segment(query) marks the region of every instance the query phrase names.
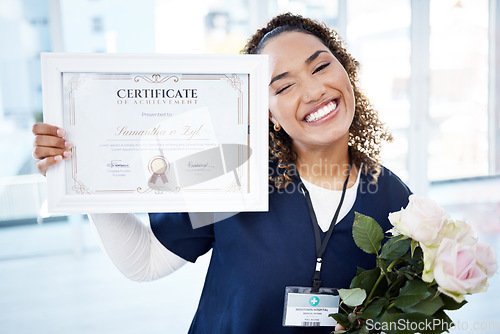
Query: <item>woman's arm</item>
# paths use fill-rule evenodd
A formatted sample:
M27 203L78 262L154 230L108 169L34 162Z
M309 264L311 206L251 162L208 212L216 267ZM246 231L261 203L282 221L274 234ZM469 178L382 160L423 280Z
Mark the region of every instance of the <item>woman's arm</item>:
M144 224L133 214L89 214L92 225L96 231L102 247L115 265L126 277L138 281L150 281L168 275L183 265L186 261L165 248L153 234L150 226ZM45 175L47 169L63 160L71 157L71 143L64 139L65 130L45 123L38 123L33 126L34 142L33 157L37 162L37 166L41 174Z
M163 246L154 235L149 224L144 224L135 214L119 213L104 214L90 214L88 215L93 227L96 231L102 247L116 267L128 278L139 282L154 280L165 276L175 271L187 262L187 261L173 253Z

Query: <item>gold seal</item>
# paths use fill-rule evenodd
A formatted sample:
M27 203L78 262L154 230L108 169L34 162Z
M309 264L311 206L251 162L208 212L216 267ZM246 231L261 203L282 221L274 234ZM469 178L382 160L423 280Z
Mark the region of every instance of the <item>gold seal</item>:
M153 159L152 159L150 163L150 168L153 174L163 174L167 171L168 167L168 164L164 157L157 157Z

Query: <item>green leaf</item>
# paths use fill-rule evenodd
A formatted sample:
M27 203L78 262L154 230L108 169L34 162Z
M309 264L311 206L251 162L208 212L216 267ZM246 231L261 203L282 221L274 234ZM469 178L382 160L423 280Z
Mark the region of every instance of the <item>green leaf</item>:
M419 313L403 313L400 318L398 323L400 326L397 334L414 334L417 332L422 334L425 333L442 333L439 331L433 331L435 330L429 332L427 329L430 328L432 329L433 317L424 315Z
M432 294L428 291L425 283L418 279L416 279L407 282L400 290L399 295L394 301L395 306L402 309L411 306L428 297Z
M459 303L453 298L444 294L441 294L440 297L441 297L444 304L444 305L443 309L452 310L457 310L463 306L468 302L465 300Z
M402 308L404 312L409 313L420 313L428 316L432 315L440 309L444 304L444 303L440 296L432 296L432 295L410 307Z
M389 302L387 299L383 298L379 298L369 303L361 312L362 312L360 317L364 319L372 319L376 318L380 314L382 310Z
M423 314L417 313L405 313L401 314L398 320L399 330L395 333L400 334L413 334L417 332L421 334L439 334L444 332L448 332L451 327L452 322L446 314L441 310L432 316L427 316Z
M372 218L355 212L355 218L352 230L352 234L355 242L357 246L365 252L371 254L377 254L380 249L382 240L384 236L383 231L379 224Z
M371 293L374 297L383 296L388 288L388 282L384 279L378 280L381 275L381 271L379 267L377 267L371 270L366 271L359 275L354 278L351 282L350 288L360 288L365 290L369 296ZM377 285L375 288L375 283Z
M355 288L351 289L340 289L338 290L339 294L340 297L345 304L349 306L354 307L358 306L362 304L366 297L366 291L362 289L358 288Z
M371 291L371 289L380 275L380 268L377 267L373 269L365 271L361 273L352 279L350 286L350 288L361 288L365 290L366 291Z
M435 319L436 319L440 320L435 322L439 324L439 326L435 326L435 330L434 333L441 333L449 330L454 324L452 320L449 317L443 310L440 310L433 315L434 320ZM428 334L432 332L429 331L423 331L422 333Z
M387 310L382 313L380 320L377 324L381 330L385 333L390 334L397 334L398 332L395 326L400 318L401 317L401 313L395 313L391 312Z
M361 274L366 271L367 271L367 270L360 267L357 267L356 273L356 277L357 276Z
M404 237L393 237L386 242L382 248L381 255L382 259L390 260L398 258L402 256L407 253L410 248L411 240Z
M366 334L370 333L368 332L362 328L358 328L354 330L352 330L352 329L345 332L345 333L354 334Z
M330 314L329 317L331 317L335 319L338 323L344 327L347 327L349 323L347 317L347 315L340 313L336 313L334 314Z
M387 286L385 286L385 290L380 293L379 293L374 296L384 296L388 299L394 298L398 296L399 291L408 280L404 273L396 272L392 272L388 275L392 276L391 281L391 283Z
M415 249L419 246L419 242L416 241L412 239L411 242L411 255L413 258L415 251Z

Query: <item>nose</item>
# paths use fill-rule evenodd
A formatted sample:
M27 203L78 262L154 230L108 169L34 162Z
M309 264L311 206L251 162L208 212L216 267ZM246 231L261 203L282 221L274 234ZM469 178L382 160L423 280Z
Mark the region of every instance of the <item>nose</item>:
M311 78L308 80L304 81L303 86L303 99L305 103L314 102L319 100L323 97L326 92L326 91L325 87L321 81L315 78Z

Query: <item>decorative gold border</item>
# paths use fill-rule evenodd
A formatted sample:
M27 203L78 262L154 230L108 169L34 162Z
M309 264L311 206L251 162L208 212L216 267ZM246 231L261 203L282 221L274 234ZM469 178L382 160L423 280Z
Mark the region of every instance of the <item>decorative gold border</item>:
M76 74L73 78L70 79L69 83L70 89L68 93L69 113L69 123L74 126L76 121L76 114L75 95L78 88L80 87L83 80L80 74Z
M224 80L233 88L238 92L238 125L243 124L243 97L242 86L243 82L238 75L233 73L230 76L226 74L183 74L180 78L173 75L162 76L161 74L152 74L151 78L141 75L136 75L133 79L131 74L105 74L99 75L93 78L95 80L132 80L138 83L141 79L151 83L164 83L171 79L176 83L180 80L199 81L217 81ZM91 194L91 190L76 178L78 173L77 150L76 145L72 149L73 154L72 165L73 190L79 194ZM75 80L70 81L69 103L70 113L70 125L74 126L76 122L76 112L74 95L77 89L80 85L79 75L77 75ZM247 99L248 106L247 113L248 119L247 140L247 160L248 165L247 170L247 194L250 190L250 99ZM126 193L135 192L143 194L153 192L156 194L162 194L162 191L155 191L147 186L146 190L139 186L137 189L111 190L96 190L92 193ZM238 147L238 158L237 177L243 174L243 159L244 153L242 147ZM221 188L219 189L183 189L184 192L195 192L199 191L216 192L225 190ZM247 79L247 88L248 96L250 93L250 78Z
M242 86L241 88L243 81L235 74L230 75L232 76L228 76L226 73L224 76L228 83L239 93L238 96L238 124L242 124L243 109Z
M217 81L222 79L226 76L223 74L182 74L182 76L180 80L201 80L199 81L208 80Z
M73 84L71 84L71 88L69 94L69 100L70 118L70 125L74 126L75 124L75 117L76 115L75 110L74 91Z
M118 193L123 192L121 193L125 192L127 193L136 192L136 190L96 190L95 193L111 193L120 192Z
M94 77L98 80L128 80L132 79L131 76L131 74L123 74L115 73L112 73L108 74L98 74Z
M152 74L150 78L140 75L134 77L134 81L137 82L139 82L141 78L142 79L150 83L163 83L173 78L174 83L179 81L179 78L176 76L167 76L162 78L162 75L160 74Z
M72 150L72 154L73 158L71 160L72 173L73 185L72 189L78 194L91 194L91 192L87 186L77 179L77 175L78 171L77 166L78 166L77 157L77 147L73 145Z

